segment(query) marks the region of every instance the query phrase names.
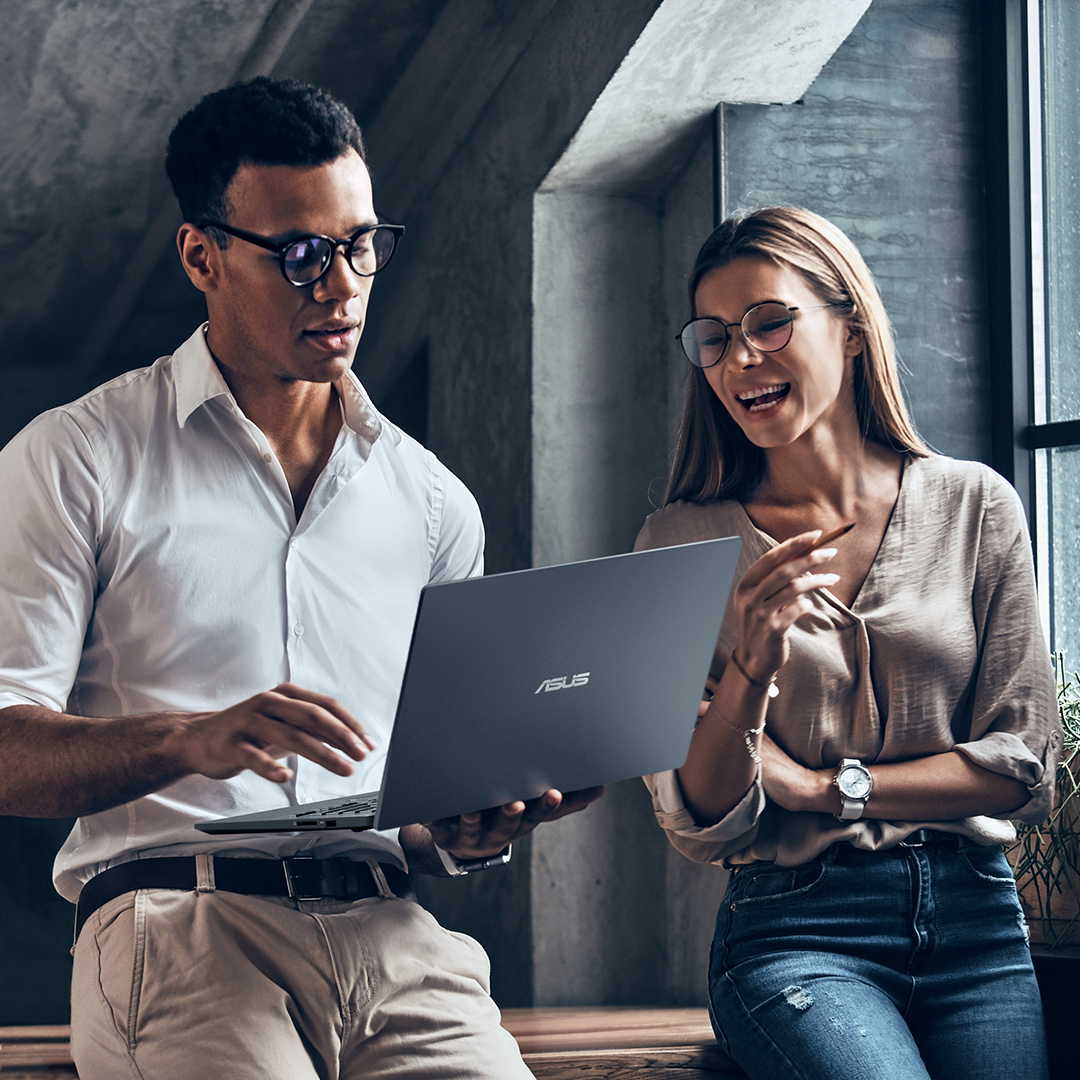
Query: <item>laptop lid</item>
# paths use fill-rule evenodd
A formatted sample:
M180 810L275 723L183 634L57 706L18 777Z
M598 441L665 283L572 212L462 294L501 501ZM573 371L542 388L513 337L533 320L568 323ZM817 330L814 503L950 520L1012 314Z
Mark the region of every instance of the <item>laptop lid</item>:
M535 798L551 787L571 791L674 768L684 763L735 572L742 539L734 537L425 586L421 595L380 792L350 797L200 823L195 828L211 833L390 828L495 807L514 800Z
M441 818L539 796L551 786L568 792L676 767L684 762L735 571L741 539L727 538L429 586L423 590L380 794L374 827L381 829Z

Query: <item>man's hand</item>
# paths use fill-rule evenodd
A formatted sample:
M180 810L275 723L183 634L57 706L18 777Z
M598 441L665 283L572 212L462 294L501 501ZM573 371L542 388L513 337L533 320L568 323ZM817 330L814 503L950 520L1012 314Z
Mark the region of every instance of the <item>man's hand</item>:
M526 802L519 800L500 807L494 811L476 812L425 823L436 845L463 861L495 855L504 850L508 844L518 841L530 833L541 823L552 821L583 809L601 796L605 790L602 786L562 794L558 790L550 789L538 798Z
M175 750L189 771L215 779L228 779L247 769L277 784L289 781L293 772L276 759L293 754L300 755L339 775L349 776L353 767L341 754L359 762L375 746L360 723L335 699L286 683L217 712L183 715L175 735Z

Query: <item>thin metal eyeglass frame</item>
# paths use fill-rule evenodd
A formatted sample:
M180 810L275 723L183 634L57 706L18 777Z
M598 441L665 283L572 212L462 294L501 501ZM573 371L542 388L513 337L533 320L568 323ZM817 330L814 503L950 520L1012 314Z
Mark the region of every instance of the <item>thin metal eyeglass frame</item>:
M679 342L687 359L693 366L703 370L714 366L724 359L732 339L731 327L739 327L744 339L749 346L758 352L769 353L780 351L791 341L795 319L790 320L788 336L782 344L773 349L762 349L751 342L743 325L746 319L755 311L762 307L773 304L783 307L791 314L797 311L815 310L835 306L827 303L816 305L790 306L780 301L768 300L754 305L747 310L741 319L735 322L727 323L718 318L709 316L700 316L687 321L676 336L675 340ZM713 322L723 327L726 335L724 345L715 361L706 365L698 365L692 358L683 340L683 336L686 330L695 323L705 321Z
M327 275L331 268L338 248L344 247L346 251L346 260L353 272L362 277L372 277L389 263L396 252L400 236L405 232L405 226L383 222L361 227L347 239L339 240L318 234L307 234L282 243L276 243L266 238L217 221L205 220L198 225L199 229L214 228L275 253L278 257L280 272L287 282L297 288L303 288L315 284ZM290 278L285 269L286 252L294 245L320 239L331 245L331 254L318 275L309 281L297 282ZM362 235L380 229L388 231L394 238L388 257L369 275L356 270L350 255L352 246Z

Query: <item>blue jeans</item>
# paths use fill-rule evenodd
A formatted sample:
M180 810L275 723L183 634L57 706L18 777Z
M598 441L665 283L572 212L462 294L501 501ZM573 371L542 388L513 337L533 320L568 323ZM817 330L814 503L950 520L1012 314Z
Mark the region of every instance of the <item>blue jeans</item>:
M933 843L866 853L839 842L810 862L791 869L760 862L734 873L717 919L710 964L710 1010L718 1040L753 1080L1047 1080L1042 1008L1012 874L1000 849L937 833Z

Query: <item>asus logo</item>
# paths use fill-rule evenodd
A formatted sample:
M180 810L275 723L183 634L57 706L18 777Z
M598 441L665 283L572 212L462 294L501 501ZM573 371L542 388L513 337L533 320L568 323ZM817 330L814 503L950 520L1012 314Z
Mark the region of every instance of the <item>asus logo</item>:
M590 671L572 676L566 676L550 678L543 681L534 693L538 695L541 691L545 692L583 686L589 682Z

